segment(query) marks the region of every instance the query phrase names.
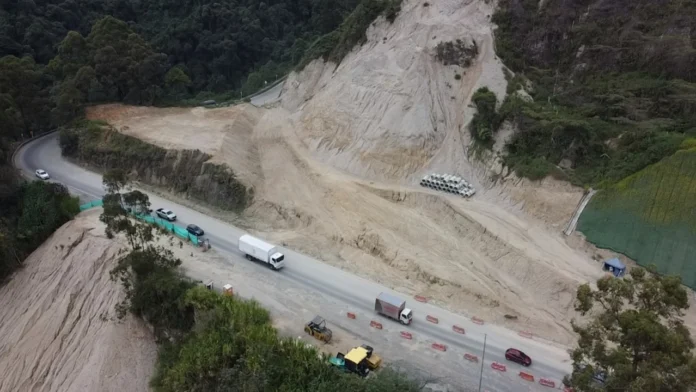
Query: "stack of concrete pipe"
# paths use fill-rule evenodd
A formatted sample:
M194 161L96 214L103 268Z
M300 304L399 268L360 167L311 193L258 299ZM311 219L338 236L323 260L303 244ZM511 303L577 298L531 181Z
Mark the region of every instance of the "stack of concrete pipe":
M459 195L463 197L470 197L474 195L475 189L465 180L458 176L447 174L442 174L434 173L426 175L420 182L420 185L426 187L437 190L451 193Z

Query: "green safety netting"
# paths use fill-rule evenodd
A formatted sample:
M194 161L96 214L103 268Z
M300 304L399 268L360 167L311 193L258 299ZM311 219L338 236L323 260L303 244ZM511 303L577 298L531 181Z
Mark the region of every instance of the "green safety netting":
M171 223L158 217L154 217L149 215L144 215L132 214L138 219L151 224L155 224L167 231L172 233L183 239L189 240L192 243L197 246L199 245L199 240L196 236L189 234L185 228L178 227ZM80 210L83 211L95 207L99 207L103 206L103 201L100 199L80 205Z
M98 200L93 201L80 205L80 211L82 211L95 207L99 207L103 206L103 201L100 199Z

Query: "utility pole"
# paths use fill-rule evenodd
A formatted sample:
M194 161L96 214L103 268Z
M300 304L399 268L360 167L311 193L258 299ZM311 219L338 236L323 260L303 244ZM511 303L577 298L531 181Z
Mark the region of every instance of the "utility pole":
M480 373L479 385L478 392L482 391L481 390L482 384L482 376L485 359L486 342L487 338L487 334L484 334L484 344L482 357Z

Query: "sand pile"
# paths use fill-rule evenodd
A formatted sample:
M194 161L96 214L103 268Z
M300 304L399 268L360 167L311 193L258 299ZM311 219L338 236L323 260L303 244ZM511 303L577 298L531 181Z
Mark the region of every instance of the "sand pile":
M109 272L115 262L119 244L104 237L103 228L98 220L99 211L92 211L81 215L61 228L24 262L24 267L7 284L0 288L0 391L14 392L19 391L146 391L156 360L156 346L149 330L143 323L130 317L117 322L114 307L122 296L120 285L109 280Z

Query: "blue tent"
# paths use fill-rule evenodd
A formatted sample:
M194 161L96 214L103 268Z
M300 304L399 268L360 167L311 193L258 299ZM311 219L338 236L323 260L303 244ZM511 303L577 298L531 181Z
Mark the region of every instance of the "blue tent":
M622 277L625 273L627 267L617 258L613 258L605 261L603 266L603 270L611 272L614 276L618 277Z

